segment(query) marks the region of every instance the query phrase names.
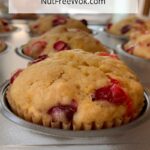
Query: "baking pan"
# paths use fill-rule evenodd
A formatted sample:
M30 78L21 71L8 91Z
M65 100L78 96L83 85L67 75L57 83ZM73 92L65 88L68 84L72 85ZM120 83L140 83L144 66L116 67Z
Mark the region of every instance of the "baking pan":
M1 37L9 36L15 32L17 32L21 29L20 28L16 26L12 26L14 27L12 31L3 33L0 33L0 37L3 38Z
M24 54L23 50L23 46L20 47L15 49L16 54L25 59L27 59L31 61L34 60L33 58L28 56L25 54Z
M10 45L9 44L5 42L6 44L6 46L4 50L0 52L0 56L6 54L10 48Z
M101 32L103 32L109 37L123 40L128 40L128 37L126 36L120 35L116 35L109 32L107 30L106 26L103 26L103 28L101 28Z
M135 72L139 77L144 86L149 87L150 89L150 61L128 53L124 50L123 49L123 45L125 44L120 44L118 45L117 46L116 51L120 58Z
M131 122L125 125L119 126L121 127L116 127L108 129L93 130L87 131L74 131L70 130L58 129L50 128L39 125L34 124L26 121L22 119L13 113L10 108L6 98L6 93L9 85L9 81L6 81L1 87L0 95L1 103L1 111L4 116L11 121L30 130L32 130L38 133L45 134L43 135L48 135L60 137L73 138L77 137L82 138L96 137L109 136L124 134L126 131L127 133L129 129L135 128L141 124L145 121L146 121L148 116L149 116L150 110L150 106L149 95L147 91L146 90L144 94L145 98L145 104L141 113L139 117Z

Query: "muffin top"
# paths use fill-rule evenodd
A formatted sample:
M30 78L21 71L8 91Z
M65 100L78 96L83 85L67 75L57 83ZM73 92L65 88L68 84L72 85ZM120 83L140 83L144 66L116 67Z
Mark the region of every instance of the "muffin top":
M0 52L4 51L5 50L7 46L5 42L2 40L0 40Z
M15 112L19 115L35 123L42 123L43 125L50 126L50 122L72 123L74 130L87 129L92 129L93 122L96 128L111 127L117 124L116 122L123 122L125 118L133 118L138 115L143 105L144 96L143 93L143 89L136 77L116 56L104 53L94 54L79 50L72 50L70 51L64 51L59 53L51 54L50 57L41 57L41 60L36 60L29 66L25 70L17 72L11 79L11 83L7 95L9 103Z
M60 25L64 25L68 28L76 28L84 31L87 32L91 33L91 30L87 28L87 21L85 20L81 20L81 21L74 19L61 15L46 15L48 16L43 16L38 19L38 20L34 22L29 25L31 32L36 34L40 35L50 30L55 27Z
M125 51L131 54L147 59L150 59L150 31L149 33L143 34L142 34L134 39L131 40L126 43L123 47Z
M148 30L150 30L150 20L141 18L142 17L135 16L132 16L128 17L118 22L113 24L113 23L108 24L107 31L113 34L118 35L123 35L129 37L130 35L131 34L138 31L138 32L142 33Z
M10 32L10 31L14 30L14 28L8 21L4 19L0 19L0 33Z
M27 55L31 57L36 58L40 56L41 55L58 52L65 50L76 49L83 49L86 51L91 52L95 52L106 51L106 48L96 39L90 34L81 30L77 29L69 29L65 26L59 26L52 29L52 30L46 33L39 37L31 39L23 48L23 52Z

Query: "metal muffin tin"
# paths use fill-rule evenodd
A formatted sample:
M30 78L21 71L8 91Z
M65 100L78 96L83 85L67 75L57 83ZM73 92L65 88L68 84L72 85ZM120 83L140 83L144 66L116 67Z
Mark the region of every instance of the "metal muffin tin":
M15 32L17 32L21 29L16 26L13 26L13 30L9 32L0 33L0 34L1 39L2 37L9 36Z
M108 36L112 38L120 39L123 40L127 40L129 38L126 36L120 35L116 35L109 32L108 33L107 29L105 25L102 29L101 27L101 31L103 32Z
M132 150L134 149L139 150L143 149L145 150L149 150L150 136L150 121L149 112L145 113L146 117L140 120L137 126L135 123L135 127L125 130L126 132L122 131L120 128L116 128L114 132L113 128L111 131L109 130L110 129L106 130L111 132L102 136L102 131L100 136L97 137L97 132L93 134L90 138L83 136L86 138L77 137L79 138L67 138L64 135L62 138L48 135L45 133L41 135L41 131L38 131L39 125L36 130L32 129L26 128L22 125L18 125L3 115L2 113L9 114L2 106L0 101L0 123L1 121L0 130L0 149L22 149L22 150L27 149L40 149L38 150L45 149L56 149L54 150L63 149L79 149L88 150L92 149L95 150L99 149L114 150L126 150L124 149ZM9 43L10 47L5 54L0 56L0 85L9 78L12 72L13 72L19 68L25 68L29 60L19 56L15 53L14 49L28 42L31 37L27 31L28 26L26 20L13 20L12 23L22 29L17 32L13 32L10 36L2 37L2 39ZM118 45L122 40L115 38L111 38L107 36L103 32L99 32L97 38L104 43L109 47L116 49L116 45ZM11 117L18 117L13 114L12 113ZM34 124L26 122L29 126ZM120 134L115 132L118 129L120 132ZM67 134L67 137L70 137L69 133L64 132ZM56 133L58 131L54 130L52 131ZM25 120L23 120L19 118L21 122ZM3 145L9 146L5 148ZM4 88L4 85L1 87ZM104 26L99 26L102 27Z
M145 60L147 59L141 58L140 57L127 53L124 49L123 51L123 47L124 43L117 45L116 52L123 61L138 75L140 79L144 86L149 87L150 87L150 60Z
M23 50L23 46L20 47L15 49L16 54L25 59L27 59L31 61L34 59L24 54Z
M1 106L2 114L8 119L13 122L30 130L32 130L38 133L41 133L47 135L56 136L60 137L73 138L77 137L82 138L97 137L108 136L124 134L126 132L130 129L134 128L138 126L148 119L148 118L150 111L150 99L149 95L147 91L146 90L144 94L145 98L145 105L139 117L131 122L125 125L119 126L121 127L116 127L108 129L93 130L87 131L74 131L70 130L58 129L50 128L39 125L34 124L26 121L22 119L16 115L12 112L9 105L7 101L6 94L9 85L9 81L7 81L2 85L0 93L1 97L0 98L1 102Z
M4 50L0 52L0 56L5 54L6 53L7 53L10 48L10 45L9 44L5 42L6 44L6 46Z

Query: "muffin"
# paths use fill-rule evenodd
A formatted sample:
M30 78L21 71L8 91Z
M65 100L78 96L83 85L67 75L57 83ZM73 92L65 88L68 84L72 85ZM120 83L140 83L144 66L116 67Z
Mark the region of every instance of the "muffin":
M4 33L13 31L14 29L14 28L8 21L4 19L0 19L0 33Z
M23 46L23 50L24 54L33 58L36 58L42 55L46 54L59 52L64 50L77 49L77 48L82 49L89 52L95 52L106 51L106 48L96 39L90 34L81 30L77 29L69 29L65 26L59 26L57 27L56 27L50 31L39 37L34 38L30 40L27 44Z
M144 101L144 95L143 88L134 74L114 55L103 53L92 54L81 50L72 50L70 51L65 51L58 53L51 54L50 57L43 56L29 65L26 69L17 71L10 79L10 85L7 92L7 98L11 108L14 113L27 121L49 127L54 128L59 128L75 130L86 130L107 128L119 126L129 122L136 118L140 113L143 107Z
M81 20L81 21L74 19L64 16L60 15L50 15L46 16L41 16L38 20L34 22L29 25L30 30L32 33L40 35L50 30L55 27L60 25L64 25L68 28L76 28L82 30L86 32L91 32L91 30L87 28L87 24L86 20Z
M7 45L3 40L0 40L0 53L4 51L6 49Z
M150 20L146 19L143 19L137 16L132 16L128 17L118 22L113 24L113 23L108 24L107 29L108 32L113 34L116 35L122 35L127 37L131 36L129 35L131 34L138 31L138 32L143 33L148 30L150 30Z
M129 53L134 55L145 59L149 59L150 61L150 33L146 33L148 34L142 34L134 39L128 41L123 47L124 50Z

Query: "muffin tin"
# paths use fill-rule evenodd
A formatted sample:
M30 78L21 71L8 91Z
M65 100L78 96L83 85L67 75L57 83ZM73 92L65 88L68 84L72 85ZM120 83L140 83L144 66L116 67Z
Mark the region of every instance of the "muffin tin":
M11 110L6 97L6 93L8 89L9 83L9 81L6 81L1 88L0 95L1 95L0 100L1 98L2 113L6 118L15 123L21 126L25 127L38 133L43 133L41 134L56 136L61 137L72 138L76 137L85 138L96 137L117 135L120 134L124 134L128 130L134 128L138 126L144 121L146 120L150 112L150 108L149 110L150 105L150 101L148 91L144 93L145 99L144 104L145 104L141 113L139 117L131 122L125 125L119 126L121 127L116 127L108 129L93 130L87 131L73 131L69 130L59 129L50 128L34 124L26 121L22 119L13 113Z
M26 31L27 25L23 23L17 24L17 23L13 25L17 25L21 29L17 32L13 32L10 36L4 38L9 44L7 52L0 56L0 85L5 81L6 81L2 86L0 88L2 92L0 106L1 113L0 116L0 120L1 124L0 129L0 145L30 145L47 145L51 146L53 145L59 146L77 145L81 148L82 145L97 145L96 148L100 145L119 145L126 144L135 144L139 143L144 146L146 142L148 145L150 141L150 129L149 110L149 97L146 90L145 92L146 104L142 114L138 119L126 125L116 128L109 129L100 131L83 131L79 132L67 131L61 131L57 129L51 129L36 125L25 121L21 119L12 113L6 100L4 96L8 85L7 79L9 78L12 72L19 68L24 68L30 59L23 59L23 57L19 57L15 52L14 49L25 43L30 39L30 35ZM102 34L98 34L97 38L104 40L108 47L112 46L109 38ZM118 39L112 39L118 43L121 41Z
M0 37L3 38L1 37L9 36L13 33L19 31L19 28L17 26L13 26L13 30L9 32L0 33Z
M9 47L10 48L8 43L6 43L6 46L4 50L0 52L0 56L8 52Z
M23 46L19 46L21 47L15 49L16 54L25 59L31 60L32 61L34 59L24 54L23 50Z
M128 37L121 35L116 35L111 33L107 31L106 27L105 26L100 30L103 32L108 36L112 38L120 39L123 40L127 40L128 38Z
M124 43L117 45L117 47L116 52L123 61L138 75L140 79L144 86L149 87L150 87L150 61L128 53L124 50L123 51L123 47Z

